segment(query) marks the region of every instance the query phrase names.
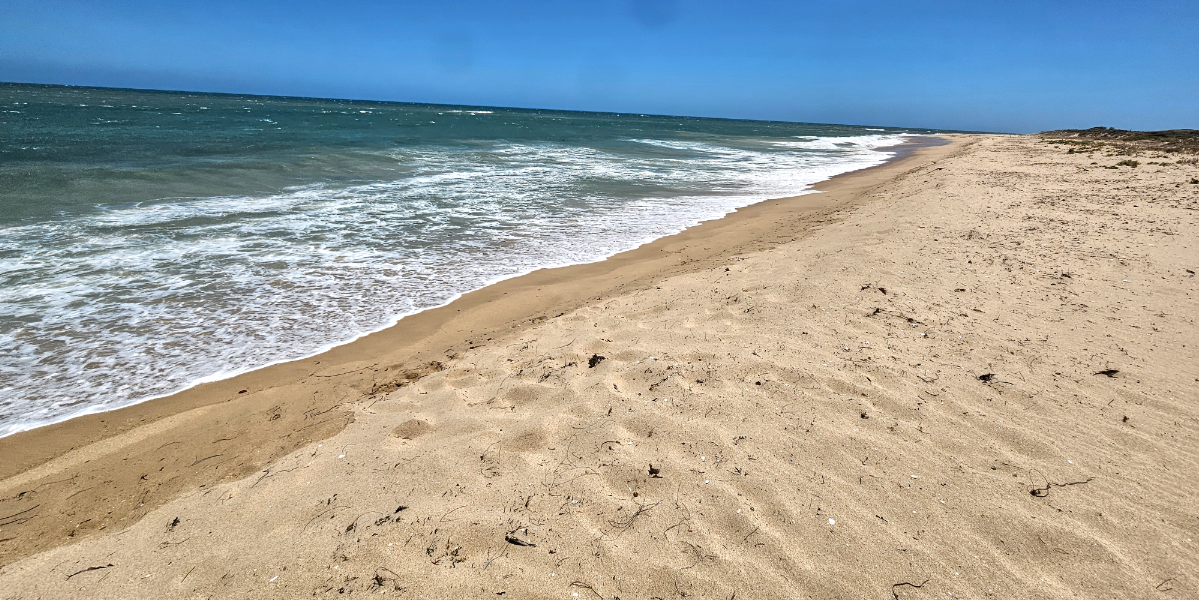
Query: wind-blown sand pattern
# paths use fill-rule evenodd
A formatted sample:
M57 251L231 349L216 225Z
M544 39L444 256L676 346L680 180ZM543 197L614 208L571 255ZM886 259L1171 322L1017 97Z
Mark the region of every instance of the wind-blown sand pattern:
M0 480L0 597L329 597L363 593L404 598L673 598L1196 597L1198 553L1197 191L1190 163L1104 169L1119 158L1072 154L1028 136L954 136L954 144L831 182L823 209L811 197L769 202L658 244L629 262L551 272L440 310L464 312L429 328L420 353L376 336L321 357L193 390L191 395L13 436L27 446ZM94 444L63 442L84 430Z

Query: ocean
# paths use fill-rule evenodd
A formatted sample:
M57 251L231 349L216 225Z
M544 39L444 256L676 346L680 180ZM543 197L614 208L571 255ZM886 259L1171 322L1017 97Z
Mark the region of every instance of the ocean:
M765 199L796 195L835 175L880 164L892 155L886 149L923 130L664 116L89 88L0 83L0 436L79 415L118 408L279 362L310 356L500 280L543 268L596 261Z

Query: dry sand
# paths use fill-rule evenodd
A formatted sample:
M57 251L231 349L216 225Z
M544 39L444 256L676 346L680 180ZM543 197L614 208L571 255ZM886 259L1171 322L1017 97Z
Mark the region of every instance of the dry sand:
M824 194L767 202L597 265L545 271L499 285L320 357L268 369L173 397L0 440L0 598L325 597L362 593L404 598L674 598L1197 597L1198 523L1197 189L1194 163L1103 169L1124 157L1075 155L1030 136L955 136L953 144L823 184Z

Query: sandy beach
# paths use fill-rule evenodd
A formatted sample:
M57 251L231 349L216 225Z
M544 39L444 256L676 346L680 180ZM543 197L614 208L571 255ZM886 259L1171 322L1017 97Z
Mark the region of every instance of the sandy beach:
M820 193L763 202L599 263L536 272L489 287L319 356L268 368L121 410L83 417L0 439L0 598L281 598L359 594L408 598L1065 598L1196 597L1200 554L1197 278L1198 203L1194 154L1080 152L1037 136L946 135L950 142L820 184Z

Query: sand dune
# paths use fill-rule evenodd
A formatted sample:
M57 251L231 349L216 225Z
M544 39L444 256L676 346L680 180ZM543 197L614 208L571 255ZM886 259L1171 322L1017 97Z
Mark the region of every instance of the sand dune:
M330 597L352 594L413 598L675 598L1196 597L1198 552L1197 188L1191 163L1105 169L1119 158L1078 154L1024 136L953 136L954 143L832 184L822 213L810 197L770 204L658 247L624 271L575 271L611 284L556 291L553 273L504 297L462 306L504 321L492 328L461 319L440 321L425 353L395 361L392 339L256 380L243 379L197 392L220 396L247 381L263 383L243 396L134 424L0 482L0 515L29 511L0 521L0 597ZM155 460L181 474L140 511L105 481L153 481ZM65 544L73 519L108 502L126 515ZM326 394L329 423L280 399ZM245 443L206 438L208 422L240 422ZM189 448L186 457L161 450L170 438ZM69 504L70 491L86 490L87 507Z

